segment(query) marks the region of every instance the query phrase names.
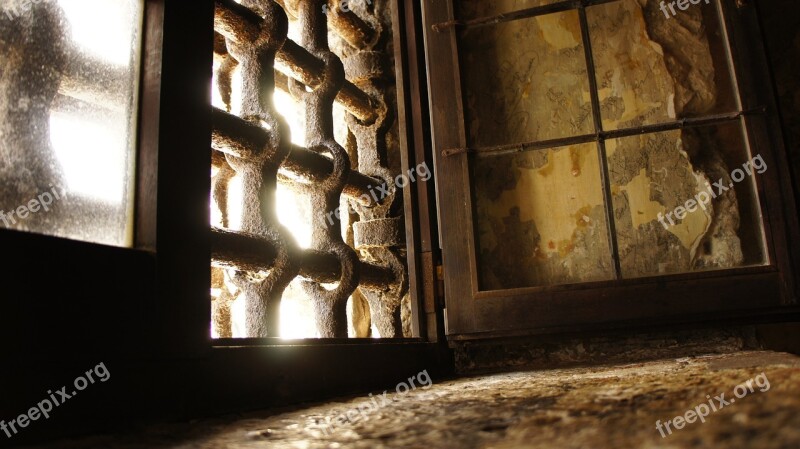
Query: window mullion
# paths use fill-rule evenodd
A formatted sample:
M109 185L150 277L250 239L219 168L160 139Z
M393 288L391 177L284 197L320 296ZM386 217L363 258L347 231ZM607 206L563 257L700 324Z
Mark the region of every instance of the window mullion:
M593 118L597 135L597 143L599 162L601 169L601 177L605 207L607 229L612 259L613 259L615 278L621 280L621 266L615 221L610 179L602 121L596 75L588 22L586 14L586 7L582 4L578 9L581 31L586 62L587 75L589 79L589 86Z

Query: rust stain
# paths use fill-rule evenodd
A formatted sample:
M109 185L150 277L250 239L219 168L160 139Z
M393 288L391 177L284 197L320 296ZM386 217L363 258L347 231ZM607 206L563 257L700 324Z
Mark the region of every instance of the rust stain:
M541 167L538 171L538 174L544 177L546 177L552 174L554 170L554 166L553 159L554 157L553 150L547 150L547 157L546 164Z
M581 155L578 149L574 147L570 147L570 155L572 166L572 170L571 172L574 177L580 176L581 172Z
M575 249L575 245L573 240L563 240L559 242L559 246L558 251L559 251L559 255L563 258L569 255Z
M592 207L587 205L580 208L574 215L576 226L579 228L585 228L589 226L592 222L590 214Z

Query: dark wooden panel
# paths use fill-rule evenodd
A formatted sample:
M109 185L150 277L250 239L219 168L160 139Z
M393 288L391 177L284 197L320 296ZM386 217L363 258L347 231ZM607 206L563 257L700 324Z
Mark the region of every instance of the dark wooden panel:
M139 92L139 108L138 145L136 175L135 224L134 245L139 248L152 250L156 249L157 227L158 162L158 146L160 119L162 56L164 13L163 1L151 1L146 3L143 26L141 68Z
M155 304L155 283L156 261L152 253L7 230L0 230L0 244L4 259L2 298L3 308L0 318L0 356L6 369L27 371L26 363L16 363L12 360L55 359L67 359L87 354L101 356L111 354L131 356L148 354L150 350L145 339Z
M208 349L210 342L210 177L211 107L210 90L212 75L214 1L198 0L188 7L180 2L150 1L146 7L163 8L163 41L161 49L162 60L159 93L158 140L157 155L157 172L158 192L156 200L157 231L155 245L158 261L158 285L157 323L147 330L160 340L158 348L166 353L184 356L200 354Z
M425 70L424 49L421 31L420 6L417 2L407 2L395 0L393 4L394 33L398 107L399 138L403 152L402 167L403 171L425 164L432 173L434 165L430 148L430 118L427 112L428 97L425 83L427 75ZM435 194L436 177L432 176L427 182L420 179L403 189L405 210L406 230L410 279L410 290L413 296L414 322L414 335L428 338L432 341L443 340L443 329L440 311L425 305L433 299L431 290L424 280L433 278L436 263L439 259L438 229L436 221Z
M473 262L474 245L471 209L468 193L468 162L466 156L442 157L442 149L466 146L455 31L451 28L441 31L433 31L432 24L453 20L452 2L448 1L422 1L423 18L422 23L426 46L426 59L428 78L429 104L432 133L432 148L435 165L440 234L442 241L442 259L445 270L445 283L448 330L452 333L454 329L474 329L477 323L472 295L474 289Z
M413 82L413 77L409 76L410 68L415 62L409 58L405 36L406 32L402 25L400 18L406 7L402 2L392 1L392 18L394 50L398 127L398 135L401 151L401 171L405 172L414 166L415 157L414 150L413 118L409 112L408 107L411 101L408 91L408 85ZM402 189L404 210L405 236L407 252L407 267L409 275L409 293L411 297L412 325L412 335L416 337L427 337L425 321L426 317L422 309L424 295L422 287L419 281L423 274L424 266L421 262L418 240L424 237L420 232L418 201L418 194L413 183Z
M708 319L725 312L739 312L750 315L759 308L776 307L782 304L781 278L778 272L734 276L722 276L710 279L663 282L654 282L597 289L588 288L563 291L544 291L538 294L515 295L475 300L476 312L481 322L496 323L491 331L507 331L528 329L547 330L558 333L562 328L620 322L661 323L691 315ZM475 328L469 332L459 328L458 333L480 332L488 329Z
M751 138L751 153L763 155L770 172L758 179L758 192L765 218L771 226L766 229L767 236L771 243L770 252L773 261L784 270L787 289L794 294L786 299L788 303L797 303L800 296L800 275L797 270L800 265L800 228L795 198L793 192L789 159L779 115L774 86L765 80L773 80L769 60L766 55L764 35L760 27L756 2L738 6L734 0L724 0L728 13L726 24L729 29L732 53L744 108L754 105L766 107L768 114L763 117L754 117L747 120L746 125Z

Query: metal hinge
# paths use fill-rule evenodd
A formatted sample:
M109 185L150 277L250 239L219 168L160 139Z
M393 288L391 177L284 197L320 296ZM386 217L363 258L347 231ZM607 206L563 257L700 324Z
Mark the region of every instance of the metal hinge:
M439 301L440 307L445 308L445 301L444 272L442 264L437 264L435 268L436 268L436 296Z

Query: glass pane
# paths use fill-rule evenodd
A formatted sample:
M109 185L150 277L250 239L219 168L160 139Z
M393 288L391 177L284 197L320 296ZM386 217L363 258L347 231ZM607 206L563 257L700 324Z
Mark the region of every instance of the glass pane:
M464 84L466 116L470 145L479 146L536 141L594 132L586 66L578 15L576 10L465 30L461 33L462 79Z
M484 0L462 0L454 2L457 8L457 16L462 19L471 19L496 15L514 11L556 3L560 0L494 0L490 1Z
M736 102L721 29L714 3L689 4L686 10L678 10L674 18L667 8L668 19L659 7L670 2L655 1L623 0L588 8L587 16L589 23L603 127L608 130L666 122L681 118L737 110Z
M609 243L598 155L595 144L591 143L474 160L473 167L479 266L481 289L487 290L571 283L612 279L614 275Z
M626 278L714 269L721 269L766 263L760 212L753 182L767 167L760 155L749 156L742 129L737 121L727 125L664 132L616 139L606 142L622 274Z
M133 174L135 158L135 128L139 49L143 4L141 0L59 0L42 2L18 2L5 4L0 19L0 170L0 225L14 229L121 246L132 244Z

